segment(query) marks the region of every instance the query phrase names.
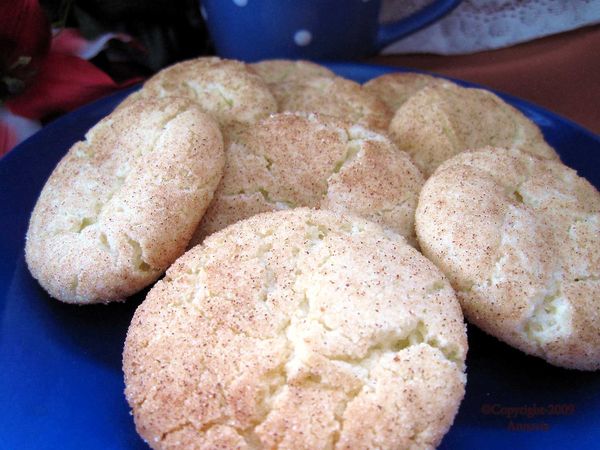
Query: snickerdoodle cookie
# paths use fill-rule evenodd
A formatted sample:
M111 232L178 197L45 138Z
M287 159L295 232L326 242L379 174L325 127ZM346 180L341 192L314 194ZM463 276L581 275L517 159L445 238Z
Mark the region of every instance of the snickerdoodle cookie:
M346 120L380 132L386 132L393 114L384 102L375 94L366 90L359 83L337 76L330 72L321 73L321 68L312 64L308 66L303 63L290 72L295 76L289 75L281 81L276 81L272 77L268 84L277 99L279 112L313 112L328 115Z
M261 212L304 206L328 209L356 214L391 228L403 235L414 245L416 241L414 229L414 213L423 178L406 153L399 151L388 138L359 126L330 117L313 114L279 113L233 134L229 134L226 145L227 160L223 177L213 200L192 240L192 244L199 243L206 236L234 222Z
M442 78L425 74L409 72L397 72L379 76L368 81L363 85L364 89L378 96L384 102L393 113L402 106L410 97L423 88L427 86L441 85L450 82Z
M326 67L309 61L295 61L287 59L267 59L267 60L249 65L268 85L276 99L280 102L285 97L286 87L286 83L296 83L303 82L312 77L328 77L333 78L337 76Z
M452 423L465 390L464 364L467 345L463 316L451 286L438 269L397 235L361 218L301 208L293 210L260 214L214 234L180 258L150 292L134 316L127 335L123 359L127 398L139 433L154 449L265 448L295 449L358 448L432 448L438 445Z
M447 274L456 290L467 318L482 329L526 353L538 356L555 365L585 370L600 369L600 194L590 183L558 161L541 160L519 151L495 148L471 153L463 153L443 163L426 183L421 193L416 214L416 229L422 252Z
M32 274L53 297L68 303L91 303L121 300L155 281L185 249L220 180L224 163L224 155L222 137L216 122L187 99L141 99L110 114L91 129L83 140L74 144L52 173L42 191L31 216L25 248L27 263Z
M464 88L449 82L426 86L412 95L397 109L389 126L389 134L400 149L409 153L419 168L428 177L439 164L460 152L477 149L487 146L517 148L538 157L546 159L558 159L556 152L546 143L539 128L523 114L489 91L475 88Z
M126 105L137 98L178 97L189 98L195 102L206 112L212 115L223 126L234 125L238 123L252 123L277 111L277 103L266 84L258 75L245 64L239 61L222 59L215 57L200 57L175 64L160 71L146 82L141 90L134 93L121 104Z

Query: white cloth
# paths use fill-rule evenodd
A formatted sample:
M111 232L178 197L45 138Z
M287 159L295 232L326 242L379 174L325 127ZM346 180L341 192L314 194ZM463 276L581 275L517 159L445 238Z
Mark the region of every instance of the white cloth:
M464 0L455 10L437 22L420 31L392 44L383 50L383 54L406 53L462 54L504 47L585 26L600 23L600 0ZM388 22L405 16L432 0L384 0L381 13L381 22Z

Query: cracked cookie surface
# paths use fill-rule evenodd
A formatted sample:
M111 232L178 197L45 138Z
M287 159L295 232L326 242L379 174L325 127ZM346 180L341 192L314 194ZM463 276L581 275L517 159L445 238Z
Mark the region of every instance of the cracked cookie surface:
M32 274L53 297L69 303L91 303L121 300L155 281L185 249L203 213L211 200L222 173L224 158L222 137L216 122L190 101L182 99L141 99L110 114L91 129L83 140L74 144L57 166L44 186L31 216L25 247L26 260Z
M200 106L205 112L210 114L223 126L230 126L239 123L252 123L273 113L277 112L277 103L265 82L244 63L234 60L227 60L216 57L200 57L175 64L160 71L147 81L141 90L130 95L121 105L126 105L138 98L182 97L192 100Z
M538 356L555 365L585 370L600 369L600 193L586 180L578 176L575 171L556 161L540 160L518 150L488 149L483 151L461 154L445 162L426 183L421 193L416 214L417 235L423 252L447 274L456 290L467 319L494 336L527 353Z
M363 84L364 89L376 95L383 101L384 101L392 113L396 111L413 95L420 90L427 86L431 86L442 85L449 82L443 78L424 74L407 72L401 73L395 73L385 74L372 79Z
M250 64L251 69L255 71L267 84L278 102L284 100L287 89L312 77L325 77L336 78L335 73L323 66L309 61L297 60L272 59Z
M409 154L427 177L444 161L461 152L469 150L475 150L488 146L519 149L540 158L547 159L558 159L556 152L546 143L540 130L535 124L519 111L488 90L472 88L463 88L451 82L444 82L425 86L409 97L395 112L389 126L389 135L399 148Z
M230 135L226 144L227 160L223 177L213 200L192 240L193 244L199 243L206 236L228 225L257 213L303 206L327 209L356 214L395 230L407 238L413 246L416 242L414 231L414 212L423 178L406 153L398 150L388 138L359 126L321 115L280 113L261 121L253 126Z
M467 348L465 325L453 290L441 272L400 237L369 221L330 212L300 208L256 215L214 234L180 258L154 287L134 315L126 340L123 359L127 397L140 435L155 449L262 448L316 449L323 448L435 448L450 427L464 393L464 364Z
M358 124L378 132L387 132L392 113L384 102L379 97L356 82L328 73L317 74L318 70L311 64L308 68L302 65L281 81L271 81L269 85L277 100L279 112L297 112L318 113L334 117ZM297 76L292 76L298 72Z

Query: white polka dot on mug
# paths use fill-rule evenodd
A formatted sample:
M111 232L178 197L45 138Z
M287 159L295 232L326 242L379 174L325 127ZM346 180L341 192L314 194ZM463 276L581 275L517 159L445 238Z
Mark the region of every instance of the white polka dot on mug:
M299 30L294 33L294 34L293 38L295 43L299 46L304 46L309 45L312 39L312 34L307 30Z

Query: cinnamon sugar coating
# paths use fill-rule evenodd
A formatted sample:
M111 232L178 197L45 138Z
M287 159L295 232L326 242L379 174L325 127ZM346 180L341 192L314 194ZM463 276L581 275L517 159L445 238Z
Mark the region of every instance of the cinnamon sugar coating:
M126 105L137 98L183 97L194 101L207 113L211 114L221 126L228 126L240 123L252 123L277 111L277 103L266 84L249 66L240 61L223 59L216 57L200 57L175 64L160 71L148 80L140 91L134 93L121 104Z
M427 86L441 85L450 82L442 78L425 74L406 72L394 72L396 73L385 74L371 79L362 85L364 89L378 96L385 103L393 114L413 95L420 90Z
M250 64L251 69L255 71L269 86L273 90L277 91L278 86L286 82L301 82L312 77L336 77L335 73L324 66L309 61L297 60L272 59L263 61L256 63ZM274 97L280 98L276 91Z
M357 125L321 115L281 113L272 116L244 129L228 135L226 146L227 160L223 177L211 204L192 240L193 244L199 243L206 236L228 225L257 213L303 206L315 207L356 214L395 230L404 236L414 245L416 241L414 230L414 213L423 178L406 153L398 150L388 138Z
M268 85L277 101L279 112L294 112L317 113L334 117L358 124L378 132L387 132L388 126L392 117L392 112L382 100L375 94L367 90L358 83L335 75L331 70L314 63L302 61L268 60L252 65L252 69L258 73Z
M444 161L461 152L480 149L485 146L515 148L544 159L558 159L556 152L545 141L539 128L522 113L505 102L499 97L487 90L461 87L451 82L446 81L440 83L427 85L410 96L395 112L389 126L389 135L399 148L407 152L427 178Z
M92 303L122 300L155 281L185 249L220 180L224 163L223 140L215 121L187 99L140 99L110 114L91 129L83 140L73 145L57 166L46 183L32 213L26 239L25 255L31 273L53 297L68 303Z
M450 427L464 393L464 365L467 343L462 313L450 285L437 268L395 234L360 218L298 207L294 210L260 214L215 233L181 257L155 286L135 314L127 335L123 359L127 395L139 434L155 449L256 448L309 449L330 448L434 448Z
M542 358L554 365L585 370L598 370L600 366L600 193L586 180L558 161L540 160L520 151L495 148L458 155L442 164L425 185L421 193L416 214L416 229L422 251L450 278L460 300L467 319L489 333L525 352Z

